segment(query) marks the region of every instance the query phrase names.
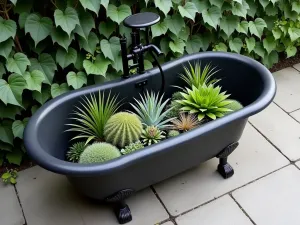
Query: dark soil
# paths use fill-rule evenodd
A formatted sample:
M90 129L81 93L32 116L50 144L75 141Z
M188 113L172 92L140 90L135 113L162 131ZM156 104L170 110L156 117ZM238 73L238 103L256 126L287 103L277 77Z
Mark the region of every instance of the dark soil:
M287 58L286 59L284 55L280 56L280 59L278 63L273 66L270 70L271 72L275 72L283 69L289 67L291 67L296 64L300 63L300 52L299 52L293 57Z
M19 166L13 164L3 163L3 164L0 168L0 176L4 173L8 171L8 170L12 170L21 171L34 166L35 165L30 159L26 159L24 160L23 160L22 164Z

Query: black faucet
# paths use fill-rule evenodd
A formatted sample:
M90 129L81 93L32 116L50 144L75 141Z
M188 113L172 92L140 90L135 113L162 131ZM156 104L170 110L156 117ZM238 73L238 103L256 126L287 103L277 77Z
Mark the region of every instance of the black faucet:
M144 73L145 68L144 67L144 58L143 54L147 51L153 52L158 56L163 54L158 47L154 45L149 43L149 27L159 22L160 20L160 16L154 13L150 12L146 12L142 13L138 13L127 17L124 21L124 25L127 27L132 28L131 39L132 37L132 46L130 54L127 54L127 41L125 37L123 37L120 39L123 68L123 78L129 78L129 71L134 68L138 68L138 73ZM140 28L146 28L146 46L140 43ZM133 60L133 65L129 67L128 62L129 60Z

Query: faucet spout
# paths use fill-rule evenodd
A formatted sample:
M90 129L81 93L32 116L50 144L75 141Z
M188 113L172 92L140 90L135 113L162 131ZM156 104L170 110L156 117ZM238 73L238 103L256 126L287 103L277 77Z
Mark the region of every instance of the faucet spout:
M149 49L154 51L155 52L157 56L163 55L163 53L156 45L150 44L148 46Z

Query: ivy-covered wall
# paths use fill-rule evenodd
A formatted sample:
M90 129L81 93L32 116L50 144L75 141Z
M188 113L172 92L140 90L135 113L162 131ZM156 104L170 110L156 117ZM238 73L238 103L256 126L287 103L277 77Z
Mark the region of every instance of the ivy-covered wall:
M131 14L142 11L152 11L158 13L161 17L161 22L151 28L153 38L152 42L161 48L165 55L159 60L167 61L185 54L203 51L229 51L243 54L255 58L270 67L277 62L280 54L290 57L296 54L300 35L300 0L138 0L0 0L0 156L0 165L6 160L11 163L20 164L24 149L22 142L23 131L30 116L46 101L70 90L79 88L83 86L114 79L122 74L122 66L120 52L119 37L124 34L130 41L130 30L122 26L122 21ZM152 68L152 62L146 55L145 62L146 68Z

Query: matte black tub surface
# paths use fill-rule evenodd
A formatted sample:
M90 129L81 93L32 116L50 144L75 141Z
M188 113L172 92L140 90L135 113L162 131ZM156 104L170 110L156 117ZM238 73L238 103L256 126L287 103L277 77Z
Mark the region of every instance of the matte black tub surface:
M127 79L120 79L100 85L91 86L62 95L48 102L35 113L26 127L24 141L28 153L37 164L46 169L67 176L69 180L80 192L89 197L102 200L116 193L124 195L129 195L131 191L137 191L182 172L214 157L220 157L220 163L217 170L226 178L233 174L233 170L227 162L227 157L234 149L243 132L248 117L264 109L272 100L275 94L276 87L272 74L261 64L249 58L237 54L208 52L186 56L162 65L166 80L165 97L171 97L171 94L178 90L172 85L183 86L182 82L176 74L184 72L182 66L200 60L203 65L211 63L221 69L216 76L223 79L219 84L230 93L231 97L241 102L245 107L241 110L206 124L172 139L168 139L139 151L102 164L78 164L65 161L65 156L69 143L71 132L64 132L71 112L76 104L86 95L92 93L97 94L99 90L107 91L111 90L113 94L119 94L120 99L125 98L125 102L132 101L134 97L138 98L140 93L145 89L159 91L161 83L161 77L158 69L152 69L141 75L137 75ZM137 86L143 82L147 84L141 88ZM119 199L125 197L118 195Z

